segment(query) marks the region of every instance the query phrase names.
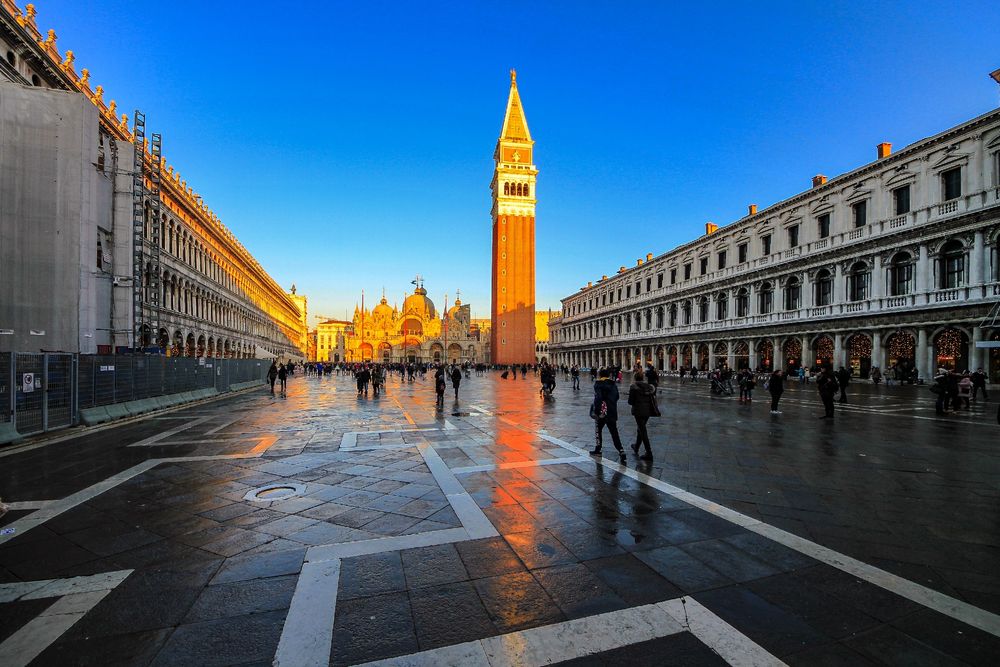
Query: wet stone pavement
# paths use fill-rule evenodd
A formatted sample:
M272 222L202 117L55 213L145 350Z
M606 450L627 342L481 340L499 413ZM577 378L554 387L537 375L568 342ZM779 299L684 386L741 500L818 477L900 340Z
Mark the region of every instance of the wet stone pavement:
M358 397L350 377L292 377L286 397L260 390L117 426L80 431L57 440L0 450L0 495L11 508L0 522L0 665L442 665L995 664L1000 651L1000 440L993 402L950 417L937 417L927 388L852 385L834 420L816 420L822 409L813 386L790 385L775 416L761 391L752 403L709 397L707 384L665 379L660 389L664 417L651 421L654 461L619 463L609 442L602 459L587 456L594 440L589 384L574 392L561 376L554 397L540 397L536 377L525 381L473 376L437 411L430 379L409 384L393 379L381 397ZM623 400L620 427L627 447L636 431Z

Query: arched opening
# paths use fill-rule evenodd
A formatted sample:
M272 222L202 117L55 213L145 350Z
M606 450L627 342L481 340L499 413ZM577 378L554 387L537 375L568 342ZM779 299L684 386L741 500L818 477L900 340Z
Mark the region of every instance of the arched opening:
M196 353L196 340L193 333L189 333L186 338L186 343L184 353L185 356L193 357Z
M666 352L669 369L673 370L678 368L678 351L676 346L669 346Z
M961 371L968 370L969 356L969 339L965 333L955 328L949 328L940 332L934 339L935 364L939 368L943 368L953 371Z
M681 353L682 357L682 365L687 368L692 368L692 348L690 344L683 344Z
M157 341L156 343L159 348L161 348L161 353L166 353L168 348L169 342L169 335L168 331L164 328L160 328L157 335Z
M864 262L857 262L852 265L848 275L848 300L854 302L867 300L869 298L870 278L870 272L867 266Z
M796 310L801 307L801 282L798 277L794 277L789 278L786 284L784 294L784 310L789 311Z
M359 346L358 351L359 356L361 361L373 361L373 347L370 343L364 342Z
M200 335L197 340L197 344L196 353L199 358L205 356L206 346L206 339L204 335Z
M171 352L171 356L181 356L183 351L184 338L182 333L180 330L176 330L173 336L173 340Z
M797 370L802 364L802 346L800 338L790 338L785 340L782 346L782 351L785 362L786 371L790 373Z
M703 343L698 346L698 368L703 371L709 370L709 349L708 345Z
M391 352L392 348L389 343L384 341L379 343L378 348L378 356L381 361L385 363L389 363L391 359Z
M911 294L913 290L913 259L909 252L899 252L894 255L890 261L889 274L889 290L891 296L902 296Z
M965 251L961 242L957 240L951 240L943 245L940 252L939 271L939 288L948 289L960 287L965 284Z
M422 323L419 319L410 317L404 320L402 324L400 333L407 336L421 336L423 333L423 328Z
M833 364L834 348L834 341L829 336L823 335L816 339L813 344L814 353L813 357L813 361L815 365L822 367Z
M724 341L715 343L714 352L716 359L716 368L723 368L728 366L728 343Z
M887 362L888 366L887 372L892 374L893 378L901 381L909 377L916 363L916 341L913 335L903 332L895 332L886 339Z
M451 343L448 348L448 361L452 363L458 363L462 361L462 350L461 346L457 343Z
M833 279L831 273L826 269L822 269L816 274L815 283L815 297L814 302L816 306L828 306L832 304L833 288Z
M773 370L773 362L774 354L773 343L769 340L765 339L757 344L757 360L756 369L769 372Z
M749 346L746 341L738 341L734 347L734 362L737 370L741 370L750 367Z
M433 343L430 349L432 361L435 363L440 363L443 358L444 350L442 345L438 343Z
M871 370L872 362L872 341L867 335L861 334L854 334L847 340L848 364L848 368L855 377L868 378Z

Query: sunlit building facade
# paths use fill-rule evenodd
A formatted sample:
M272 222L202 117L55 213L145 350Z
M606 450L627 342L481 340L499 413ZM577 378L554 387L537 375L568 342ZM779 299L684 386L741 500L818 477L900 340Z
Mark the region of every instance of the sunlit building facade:
M145 135L143 119L121 115L115 100L106 101L102 86L93 86L88 69L77 71L73 51L60 52L55 31L39 32L33 5L20 9L8 0L0 1L0 121L3 125L0 206L0 283L5 286L0 308L0 349L35 351L41 349L88 353L134 350L199 357L264 357L303 358L307 349L306 298L284 291L209 208L200 196L162 156L158 135Z
M993 382L1000 381L1000 354L975 343L1000 339L1000 331L982 325L1000 296L998 241L1000 234L1000 110L996 110L894 152L889 144L879 144L875 161L833 179L815 176L812 188L760 211L751 204L745 217L721 228L709 223L705 235L655 258L652 253L563 299L561 316L550 321L550 352L557 362L587 366L613 364L628 366L640 360L667 371L694 367L704 370L719 367L769 369L829 364L844 366L865 378L873 367L930 377L937 368L988 369Z

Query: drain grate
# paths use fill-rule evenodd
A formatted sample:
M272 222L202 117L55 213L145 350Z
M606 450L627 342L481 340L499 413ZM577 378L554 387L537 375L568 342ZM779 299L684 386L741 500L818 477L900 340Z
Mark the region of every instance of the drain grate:
M298 484L277 484L260 487L249 491L244 497L245 500L256 502L273 502L287 499L304 493L305 489L304 485Z

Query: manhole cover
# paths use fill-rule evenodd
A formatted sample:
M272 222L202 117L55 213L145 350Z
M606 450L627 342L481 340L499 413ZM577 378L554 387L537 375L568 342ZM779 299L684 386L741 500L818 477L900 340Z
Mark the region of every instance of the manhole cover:
M245 500L260 502L272 502L286 499L303 493L305 489L304 485L298 484L280 484L266 486L251 490L244 497Z

